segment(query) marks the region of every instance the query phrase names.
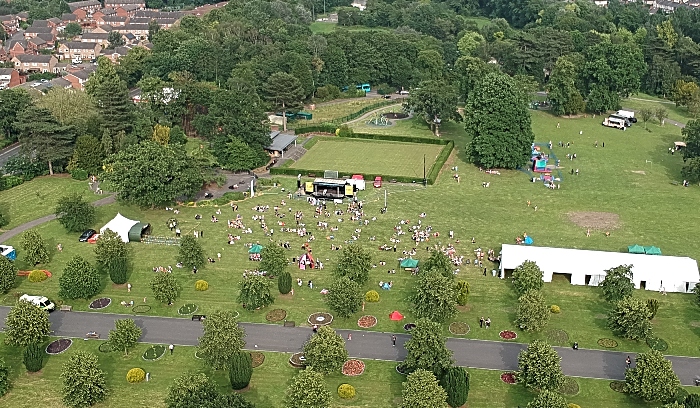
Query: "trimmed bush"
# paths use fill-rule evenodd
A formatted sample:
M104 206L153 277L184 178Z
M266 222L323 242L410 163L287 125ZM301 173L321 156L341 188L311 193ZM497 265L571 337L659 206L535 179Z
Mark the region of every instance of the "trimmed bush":
M41 344L37 343L30 343L25 349L23 353L23 362L28 372L36 372L42 369L43 365L44 348Z
M557 305L552 305L550 308L551 313L557 314L562 312L559 306Z
M657 313L659 308L659 301L656 299L651 298L646 300L646 305L651 315L649 319L653 319Z
M251 354L247 352L239 351L232 356L231 360L231 364L229 372L229 378L231 385L234 390L239 390L248 386L252 376L253 371Z
M28 276L28 280L31 282L35 283L37 282L41 282L47 279L47 274L42 270L32 270Z
M700 394L689 394L685 399L684 404L686 408L700 408Z
M337 392L338 392L339 397L343 399L349 399L353 398L356 394L355 388L352 385L348 384L341 384L338 388Z
M570 403L567 406L567 408L581 408L578 404Z
M369 290L371 291L366 292L365 297L365 301L370 302L378 302L380 298L380 297L377 291L373 290Z
M117 256L107 261L104 266L104 270L106 270L112 282L119 285L127 283L128 277L129 262L126 256Z
M206 291L208 288L208 282L204 280L197 280L195 283L195 290L198 291Z
M0 190L6 190L19 185L26 181L22 178L17 176L11 176L13 175L9 176L5 176L0 178Z
M292 278L290 273L285 271L280 274L278 278L278 289L281 294L287 294L291 292L292 286Z
M145 378L146 373L143 369L139 368L131 368L127 373L126 378L129 383L137 383L142 382Z
M70 172L71 176L73 179L82 181L87 180L89 175L87 171L82 169L74 169L74 170Z
M453 407L459 407L465 404L467 400L470 386L469 381L469 373L462 367L450 367L440 380L440 384L447 394L447 403Z

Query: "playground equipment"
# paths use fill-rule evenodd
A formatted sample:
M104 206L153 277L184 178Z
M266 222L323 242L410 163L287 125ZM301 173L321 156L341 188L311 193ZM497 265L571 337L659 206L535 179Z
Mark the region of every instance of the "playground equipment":
M543 173L548 171L547 167L548 155L542 152L540 146L536 146L533 142L531 152L532 169L534 172Z
M371 119L366 122L367 125L376 126L388 126L392 125L391 121L390 121L385 117L383 115L375 114Z

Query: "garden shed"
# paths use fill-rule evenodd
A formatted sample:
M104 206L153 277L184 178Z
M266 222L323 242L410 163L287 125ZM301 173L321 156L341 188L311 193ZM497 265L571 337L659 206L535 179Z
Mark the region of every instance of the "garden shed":
M117 215L99 230L101 235L104 231L108 229L114 231L119 235L123 242L130 242L130 232L136 225L141 223L138 221L129 219L125 217L118 212ZM137 241L140 241L140 233L139 238Z
M663 290L669 292L690 293L700 280L700 274L696 260L688 257L666 256L652 256L641 254L545 247L540 247L503 244L502 249L500 271L500 277L505 278L507 274L524 262L528 260L535 262L543 272L543 280L550 283L554 275L563 275L574 285L597 286L604 278L607 270L622 265L632 265L633 280L636 288L656 291Z

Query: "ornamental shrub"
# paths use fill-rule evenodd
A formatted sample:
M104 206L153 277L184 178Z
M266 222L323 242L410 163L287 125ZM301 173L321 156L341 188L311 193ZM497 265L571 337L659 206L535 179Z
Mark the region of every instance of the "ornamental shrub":
M379 294L378 292L374 290L369 290L371 291L366 292L365 297L365 301L370 302L378 302L380 298Z
M349 384L341 384L338 388L338 394L340 398L345 399L349 399L353 398L356 394L356 392L353 386Z
M196 291L206 291L208 288L208 282L204 280L197 280L195 283L195 287Z
M88 179L88 173L86 170L80 169L75 169L70 172L71 176L73 179L83 181Z
M292 286L292 278L290 273L285 271L280 274L278 278L278 289L281 294L287 294L291 292Z
M25 349L23 355L23 362L28 372L36 372L42 369L43 363L44 349L40 343L35 342L28 345Z
M127 381L130 383L138 383L144 380L146 374L144 370L140 368L133 368L128 371L128 372L126 376Z
M28 280L31 282L35 283L37 282L41 282L47 279L47 274L42 270L32 270L28 276Z
M570 403L567 406L567 408L581 408L578 404Z
M232 355L230 362L229 378L231 385L234 390L240 390L248 386L253 373L252 362L252 355L248 352L240 351Z
M557 314L561 312L561 310L559 306L557 305L552 305L550 308L551 313L553 313Z
M659 308L659 302L657 299L651 298L646 300L646 304L648 309L651 314L650 319L653 319L657 313Z

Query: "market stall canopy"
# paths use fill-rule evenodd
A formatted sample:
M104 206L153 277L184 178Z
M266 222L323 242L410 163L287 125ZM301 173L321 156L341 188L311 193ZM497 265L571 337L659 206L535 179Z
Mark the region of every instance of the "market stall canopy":
M402 268L416 268L418 264L419 261L411 258L408 258L401 261L400 266Z
M644 252L648 255L662 255L660 248L653 246L647 246L649 247L644 247Z
M400 312L396 311L394 311L389 315L390 319L391 320L395 321L399 321L403 319L404 317Z
M262 252L263 246L259 244L255 244L250 248L249 253L254 254L258 254Z
M645 252L645 250L643 246L636 244L634 245L632 245L628 246L628 251L629 253L638 254L644 254Z

